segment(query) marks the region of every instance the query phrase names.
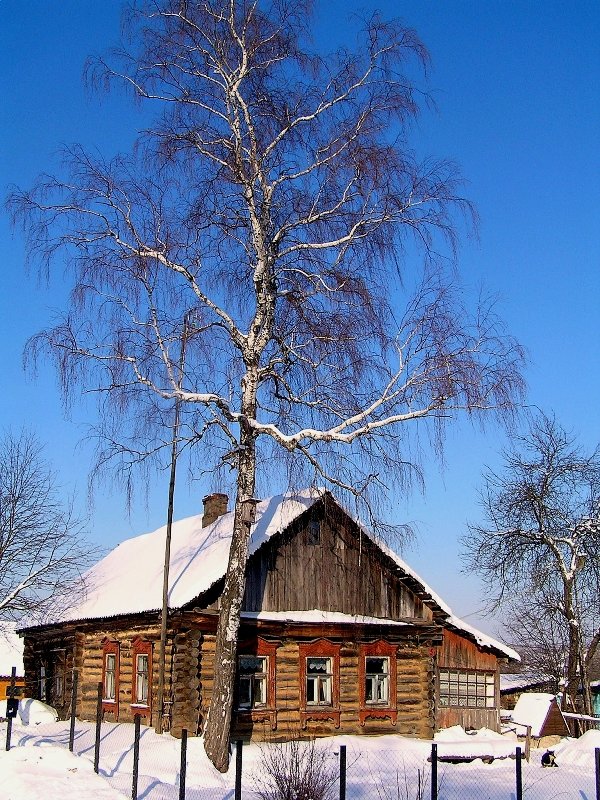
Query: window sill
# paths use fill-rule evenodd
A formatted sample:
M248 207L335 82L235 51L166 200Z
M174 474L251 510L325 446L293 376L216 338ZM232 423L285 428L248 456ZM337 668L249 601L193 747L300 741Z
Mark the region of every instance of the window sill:
M265 721L269 722L272 730L276 730L277 726L277 714L276 710L265 707L260 708L246 709L237 709L236 713L238 722L243 723L252 723Z
M389 706L385 707L377 706L370 706L359 710L359 722L362 728L364 727L367 719L389 719L392 725L396 727L398 710Z
M332 721L334 724L336 729L340 727L340 718L341 712L339 708L335 708L331 706L316 705L314 706L308 706L303 710L300 711L302 729L306 729L309 720L316 721Z

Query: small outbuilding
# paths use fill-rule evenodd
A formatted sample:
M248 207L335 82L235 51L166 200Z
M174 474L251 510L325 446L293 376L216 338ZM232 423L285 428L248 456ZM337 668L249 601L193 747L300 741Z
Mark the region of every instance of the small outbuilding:
M566 736L570 735L569 727L558 704L556 696L550 693L537 692L523 693L519 698L512 713L511 725L515 726L518 735L526 735L527 727L531 727L531 736L536 739L548 736Z

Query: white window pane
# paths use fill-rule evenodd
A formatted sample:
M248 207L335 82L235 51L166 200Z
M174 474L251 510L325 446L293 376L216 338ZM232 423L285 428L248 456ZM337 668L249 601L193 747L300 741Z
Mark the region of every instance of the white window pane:
M329 677L319 679L319 704L329 704L331 701L331 681Z
M255 706L260 705L266 705L266 680L263 678L259 678L254 680L254 692L253 703Z
M139 703L145 703L148 699L148 654L139 654L136 660L137 666L136 670L137 674L136 691L136 701Z
M380 674L378 675L388 674L388 659L379 657L366 657L366 673L369 674Z

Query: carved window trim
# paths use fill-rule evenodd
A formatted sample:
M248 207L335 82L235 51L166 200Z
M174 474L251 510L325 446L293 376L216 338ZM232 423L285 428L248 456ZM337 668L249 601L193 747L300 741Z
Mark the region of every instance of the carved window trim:
M309 720L318 721L333 721L336 728L340 727L341 710L340 705L340 653L341 645L324 639L320 639L313 642L299 644L300 703L300 719L302 729L306 729ZM307 702L307 663L309 658L321 658L331 658L331 705L318 704L312 705Z
M102 687L103 691L102 706L103 711L113 713L117 720L119 711L119 692L120 670L120 645L116 640L104 639L102 653ZM114 657L114 698L108 698L106 690L107 682L107 664L109 655Z
M360 725L364 726L367 719L390 719L392 725L396 726L397 720L397 646L383 640L378 640L370 643L362 643L359 648L359 719ZM367 702L366 693L366 685L367 677L366 662L369 657L379 657L388 659L388 701L384 704Z
M276 654L278 646L277 642L270 642L257 636L257 638L241 642L238 646L238 659L245 656L251 656L265 658L267 662L266 681L266 703L260 707L248 708L236 708L237 719L241 722L255 722L268 721L274 731L277 726L276 691ZM238 691L239 689L239 671L238 673Z
M152 654L153 647L152 642L144 639L138 638L132 644L132 686L131 693L132 699L131 706L133 715L138 714L142 716L151 716L153 682L152 677L153 673ZM147 660L146 682L147 688L147 696L145 700L138 698L138 673L138 667L140 667L142 662L138 663L138 659L144 655Z

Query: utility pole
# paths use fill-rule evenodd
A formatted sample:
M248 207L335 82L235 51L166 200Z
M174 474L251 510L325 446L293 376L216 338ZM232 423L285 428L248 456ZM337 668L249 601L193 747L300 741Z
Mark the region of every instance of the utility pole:
M170 565L171 537L176 476L177 450L180 419L180 401L177 396L175 402L168 498L167 525L166 530L161 619L161 629L159 659L159 676L157 706L157 715L155 727L155 731L159 734L168 729L165 711L165 676L166 644L168 613L169 571ZM188 312L184 314L179 363L179 373L178 388L181 389L184 374L185 352L189 332L188 325Z

